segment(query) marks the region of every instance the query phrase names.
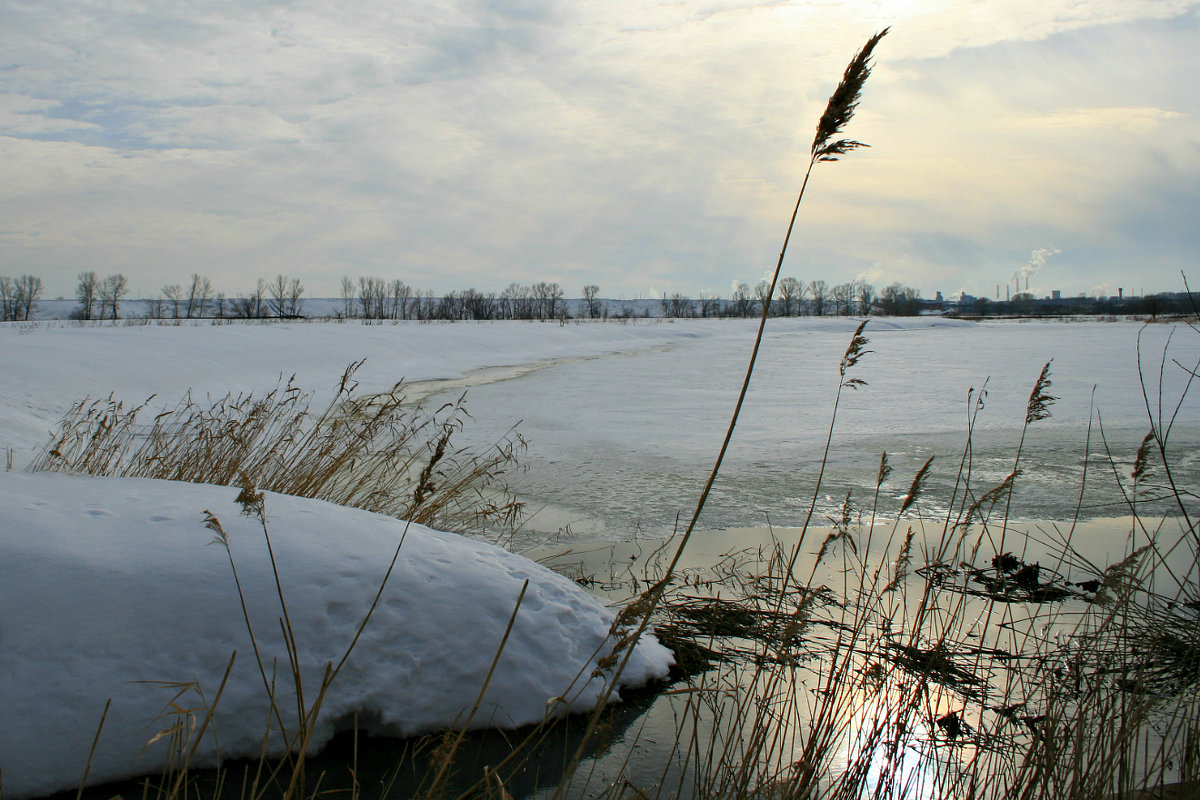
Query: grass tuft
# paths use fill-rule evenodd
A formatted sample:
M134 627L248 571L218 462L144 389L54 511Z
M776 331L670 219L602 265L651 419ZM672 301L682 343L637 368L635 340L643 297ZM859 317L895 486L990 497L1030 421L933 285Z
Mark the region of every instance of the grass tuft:
M294 377L262 395L228 395L204 406L189 393L172 409L154 414L150 400L131 408L110 396L101 400L83 399L72 406L27 471L59 471L102 476L142 477L244 487L240 502L251 502L245 487L324 500L453 531L514 530L525 517L525 506L507 491L506 477L519 468L525 442L514 427L484 452L454 445L469 418L464 395L432 412L405 403L402 383L379 396L360 395L353 377L362 361L347 366L332 400L322 409L312 409L313 396L297 387Z

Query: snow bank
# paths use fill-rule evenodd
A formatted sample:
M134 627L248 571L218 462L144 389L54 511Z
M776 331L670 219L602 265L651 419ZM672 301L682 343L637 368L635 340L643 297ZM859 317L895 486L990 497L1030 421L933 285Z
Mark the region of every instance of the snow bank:
M159 481L0 473L0 760L6 797L25 797L76 786L107 698L113 699L88 782L114 779L161 769L166 743L145 744L172 722L163 715L182 682L194 682L211 701L233 651L238 656L200 760L212 764L216 757L254 756L260 750L268 709L226 551L203 525L203 511L212 510L226 530L266 670L277 663L280 707L291 725L295 708L279 626L280 611L263 534L257 520L241 516L235 489ZM583 710L594 703L602 682L590 676L598 652L608 647L612 614L575 584L527 559L457 536L394 520L317 501L267 494L267 519L301 659L307 700L311 703L326 664L340 657L372 600L403 535L400 556L377 611L326 699L313 745L318 747L358 712L360 726L406 736L449 726L464 718L475 702L526 578L530 585L473 727L522 725L542 719L548 708ZM666 674L671 654L654 640L646 640L635 649L622 683L635 686ZM191 690L176 701L182 707L200 705L200 696Z

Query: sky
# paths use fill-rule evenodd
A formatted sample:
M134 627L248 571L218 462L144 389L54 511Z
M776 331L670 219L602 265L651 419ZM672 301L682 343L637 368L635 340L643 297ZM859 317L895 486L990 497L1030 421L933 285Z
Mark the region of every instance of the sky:
M782 270L803 281L901 283L932 295L1004 295L1008 286L1067 295L1181 291L1200 246L1200 4L1183 0L686 0L402 0L303 0L0 0L0 274L41 276L47 297L71 296L80 271L127 274L132 296L152 296L199 273L231 298L278 274L301 278L309 296L337 296L342 276L398 278L422 291L500 291L510 283L558 282L569 297L594 283L603 297L630 298L676 293L728 296L734 282L756 283L774 268L808 161L816 123L849 58L874 33L889 25L848 135L872 146L814 169Z

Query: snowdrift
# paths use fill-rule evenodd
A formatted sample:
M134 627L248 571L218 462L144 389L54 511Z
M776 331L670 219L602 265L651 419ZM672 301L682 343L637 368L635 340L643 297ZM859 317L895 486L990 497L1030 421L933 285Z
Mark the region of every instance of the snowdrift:
M230 566L231 552L266 672L276 674L277 700L287 724L294 725L294 700L279 620L281 612L260 521L240 515L236 489L159 481L0 473L0 760L6 797L20 798L77 786L107 698L113 701L91 768L89 784L161 769L167 742L147 743L172 723L169 703L186 708L212 701L234 650L238 654L198 762L258 754L267 725L268 703ZM302 664L306 700L311 703L327 663L340 658L370 605L403 536L398 562L364 634L326 697L312 747L318 748L358 713L360 727L400 735L417 734L460 723L474 705L525 581L530 584L473 726L511 727L539 721L549 712L579 711L594 705L604 681L591 675L599 657L610 651L613 614L569 580L517 555L465 538L318 501L266 494L266 517ZM636 647L621 682L636 686L667 674L671 653L649 637ZM204 510L212 511L228 535L229 553L204 526Z

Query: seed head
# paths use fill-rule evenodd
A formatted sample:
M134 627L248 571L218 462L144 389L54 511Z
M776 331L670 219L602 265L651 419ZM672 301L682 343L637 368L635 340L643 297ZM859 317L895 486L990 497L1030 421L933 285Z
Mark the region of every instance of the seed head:
M836 161L837 157L857 148L868 146L861 142L845 139L830 141L832 137L840 133L852 118L860 98L862 88L871 70L870 58L875 45L890 29L886 28L873 36L854 57L846 68L842 80L829 99L827 106L818 124L812 147L812 156L815 161Z

